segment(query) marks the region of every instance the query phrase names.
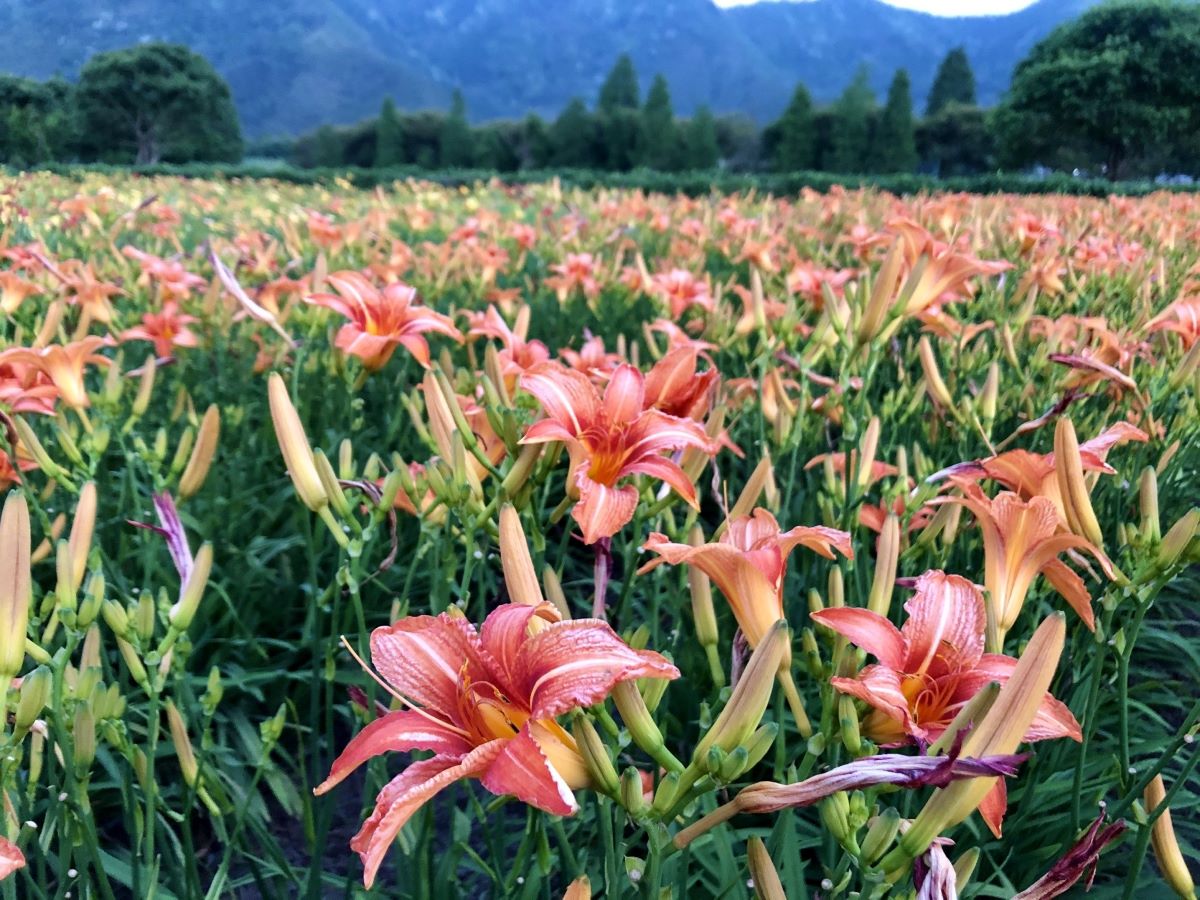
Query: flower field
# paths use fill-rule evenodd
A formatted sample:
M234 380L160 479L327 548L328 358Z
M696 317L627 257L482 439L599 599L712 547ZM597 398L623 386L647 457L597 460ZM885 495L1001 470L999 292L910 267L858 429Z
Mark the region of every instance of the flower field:
M0 672L9 684L0 750L0 895L10 898L452 897L999 898L1190 896L1200 833L1200 700L1200 198L1165 193L1133 198L847 192L689 197L544 184L453 189L412 181L377 188L161 177L39 174L0 178L0 486Z

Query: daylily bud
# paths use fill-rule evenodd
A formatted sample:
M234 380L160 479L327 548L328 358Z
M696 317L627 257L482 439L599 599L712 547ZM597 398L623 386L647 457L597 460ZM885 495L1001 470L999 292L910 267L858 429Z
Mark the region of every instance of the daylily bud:
M334 512L344 518L349 518L352 513L351 507L345 495L329 460L322 450L318 449L313 452L313 461L324 491Z
M153 447L153 458L160 462L166 458L168 436L165 428L160 427L155 434L155 439Z
M563 900L592 900L592 893L590 881L586 875L582 875L571 882L563 896Z
M894 589L900 551L901 537L899 519L895 514L889 513L885 518L877 544L877 554L868 606L870 611L887 618L890 607Z
M499 516L499 543L502 568L509 599L513 602L536 606L545 602L540 587L518 511L510 504L503 504Z
M1055 613L1045 619L1034 634L986 716L967 735L960 754L963 759L1012 754L1033 721L1053 678L1065 642L1065 618L1062 613ZM896 847L881 864L889 871L904 865L924 852L935 837L968 817L978 806L995 782L994 777L982 777L956 782L935 792Z
M403 486L404 476L407 472L407 466L403 464L389 472L380 490L380 497L378 509L385 512L392 510Z
M934 401L948 411L953 411L955 407L949 391L940 373L931 343L927 335L922 335L918 342L918 355L923 373L925 386L928 393Z
M1164 537L1156 559L1156 566L1161 570L1165 571L1176 564L1200 528L1200 507L1193 507L1172 526Z
M1200 368L1200 342L1196 342L1183 357L1176 369L1172 374L1168 383L1170 392L1174 393L1186 384Z
M698 642L703 648L709 661L709 666L715 685L719 688L725 685L725 676L718 649L719 634L715 613L710 579L698 566L689 566L687 574L691 599L694 626ZM688 535L688 543L692 546L701 546L705 544L704 532L699 525L694 525Z
M115 403L120 398L125 382L123 375L123 353L118 350L112 363L107 368L101 397L108 403Z
M739 777L757 765L764 758L771 748L778 734L779 726L775 723L767 723L760 726L747 740L740 749L746 750L746 758L741 768L732 777Z
M819 808L820 818L826 829L839 843L845 845L849 843L853 837L853 832L850 825L849 818L850 811L848 794L844 791L838 791L820 801Z
M6 683L18 674L24 662L28 623L29 608L32 598L32 584L30 568L30 526L27 503L21 494L12 491L6 499L0 518L0 571L3 575L0 585L0 678Z
M187 733L186 724L174 703L168 700L165 705L169 728L172 740L185 783L190 787L195 786L199 771L193 748Z
M533 469L543 450L543 444L531 444L522 447L508 472L503 479L501 487L505 497L513 497L524 487Z
M777 489L775 485L773 464L768 450L764 450L764 455L747 480L746 484L727 517L730 521L751 514L754 508L759 505L759 499L765 493L768 499L768 506L772 505L770 499L773 494L777 497Z
M339 444L338 453L338 474L340 479L347 480L354 478L355 473L353 455L353 445L350 439L346 438Z
M545 596L558 610L561 616L565 619L571 618L568 604L557 574L550 566L543 568L543 585L545 592Z
M896 292L899 287L904 258L898 241L891 248L883 263L875 275L870 295L863 309L856 331L856 341L861 346L871 343L883 326L888 314L896 303Z
M1065 417L1060 417L1056 425L1054 443L1056 480L1063 502L1069 527L1072 532L1086 538L1097 547L1102 547L1103 536L1090 499L1090 492L1084 476L1078 441L1072 421Z
M956 889L960 895L965 889L978 863L980 856L980 851L978 847L972 847L960 855L953 865L956 877Z
M779 875L762 840L757 837L752 837L747 844L747 860L756 898L760 900L787 900Z
M73 573L74 567L71 555L70 544L66 541L60 541L57 546L56 565L57 582L56 587L56 608L64 622L70 626L74 626L74 614L77 607L77 592L73 583Z
M68 481L67 472L51 458L30 425L20 416L13 416L11 420L18 436L18 445L22 447L48 477L58 481Z
M871 475L878 449L881 427L879 416L872 416L864 432L857 456L856 479L856 486L859 493L863 493L869 486L871 481Z
M49 699L53 680L52 674L46 666L40 666L22 678L15 716L15 723L18 739L26 733L44 709Z
M642 693L644 701L648 709L651 713L655 712L665 693L671 682L666 679L650 679L643 683Z
M1158 541L1161 537L1159 512L1157 475L1153 467L1147 466L1142 473L1139 485L1139 503L1141 518L1140 529L1142 538L1149 541Z
M130 622L125 606L114 600L105 600L101 608L101 614L106 623L116 636L124 638L130 634Z
M827 601L826 606L829 608L839 608L845 606L844 593L844 579L840 568L836 567L831 567L827 581L828 588L827 593Z
M76 710L73 726L73 761L76 773L82 777L89 771L96 754L95 716L91 708L86 704L80 704Z
M641 776L635 767L629 766L622 773L620 783L620 801L622 806L632 815L636 816L640 815L645 811L646 805L644 797Z
M191 425L187 425L181 434L170 464L169 471L172 476L179 474L183 469L193 449L196 435L195 430Z
M209 578L213 559L211 543L205 542L196 553L192 571L186 582L181 588L180 598L171 608L168 615L169 624L174 629L181 632L187 630L193 620Z
M141 641L146 642L153 636L156 621L154 600L149 591L143 591L139 596L137 605L135 609L133 623L136 632Z
M891 845L899 831L901 820L900 814L895 808L886 807L870 824L861 846L860 858L863 863L871 866Z
M842 743L851 754L857 756L862 752L862 747L858 716L851 696L843 694L838 697L838 714Z
M298 414L288 395L286 384L278 373L271 373L268 383L269 405L277 439L290 476L300 499L311 511L318 512L329 503L314 463L311 449Z
M150 354L143 365L138 391L131 409L133 417L140 418L147 410L152 394L155 380L157 364L154 354ZM130 428L131 423L126 425L126 430Z
M993 361L989 366L987 375L979 396L979 405L980 417L985 429L989 431L995 419L997 411L999 387L999 367L997 362Z
M203 484L210 469L218 446L220 431L220 409L214 404L207 409L201 422L193 448L179 482L178 493L180 500L184 500L196 494Z
M663 735L654 721L635 682L631 680L619 683L613 689L611 696L634 743L650 755L655 758L666 748Z
M31 555L31 564L37 564L48 558L54 548L55 544L64 531L66 523L66 513L59 513L51 523L50 531L33 551Z
M1155 858L1162 877L1176 894L1185 900L1195 900L1196 896L1194 883L1177 840L1171 817L1170 808L1163 810L1151 827L1151 842ZM1147 812L1151 812L1163 803L1166 793L1162 776L1157 774L1144 791L1144 799Z
M133 680L141 687L148 688L148 676L145 668L133 645L118 636L116 639L119 652Z
M70 553L72 562L71 577L73 586L76 590L81 586L86 569L86 565L94 531L97 505L97 490L94 482L87 482L81 489L72 525L69 541Z
M727 752L740 745L757 729L770 699L775 680L788 648L790 636L786 622L780 620L774 624L754 650L733 691L717 719L696 747L693 759L703 759L710 746L719 746Z
M589 774L599 790L613 797L617 797L620 787L619 779L611 760L608 751L590 719L584 715L578 715L572 725L572 733Z

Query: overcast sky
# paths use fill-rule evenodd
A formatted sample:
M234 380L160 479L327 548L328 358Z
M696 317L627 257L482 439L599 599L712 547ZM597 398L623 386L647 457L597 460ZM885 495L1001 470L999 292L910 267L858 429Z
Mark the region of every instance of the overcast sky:
M1033 0L883 0L891 5L928 12L940 15L955 16L1001 14L1015 11L1032 5ZM720 6L740 5L757 0L714 0Z

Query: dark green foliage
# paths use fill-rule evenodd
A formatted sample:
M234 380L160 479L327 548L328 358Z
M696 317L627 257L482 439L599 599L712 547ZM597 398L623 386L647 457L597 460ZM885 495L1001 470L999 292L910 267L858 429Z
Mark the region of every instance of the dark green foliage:
M636 71L631 58L627 53L623 53L617 60L601 88L598 99L597 110L610 113L620 110L636 110L639 105L639 89Z
M986 111L978 107L951 103L939 113L922 121L917 130L917 146L924 170L938 176L974 175L990 169L995 150L995 142L989 125Z
M596 119L590 114L582 100L575 97L565 108L553 124L549 135L552 161L554 165L566 167L601 167L603 163L599 145L600 136Z
M861 66L833 109L830 161L822 167L839 173L856 173L866 171L871 156L871 121L875 103L875 97L870 86L868 70Z
M180 45L152 43L96 55L82 69L76 95L82 135L82 154L89 159L136 163L208 161L231 162L242 158L242 142L240 128L228 85L204 58Z
M460 90L455 90L450 110L443 122L440 135L438 160L441 166L451 168L472 166L475 160L475 149L470 127L467 121L465 100Z
M343 165L343 142L334 128L328 125L323 125L316 131L313 156L313 164L317 166L338 166Z
M882 173L911 172L915 170L918 162L916 145L910 81L908 74L903 68L896 72L889 88L886 104L877 119L877 124L872 141L874 170Z
M59 159L70 159L75 155L78 138L77 119L74 102L74 89L69 83L57 78L46 83L0 74L0 158L10 164L24 166Z
M927 99L926 116L936 115L950 103L972 105L976 104L976 89L975 78L965 48L960 46L950 51L944 58L939 66Z
M600 158L602 167L614 171L627 171L635 167L638 161L637 154L642 141L642 119L639 110L621 109L598 113L597 117L602 153Z
M1121 0L1095 8L1074 22L1061 26L1042 42L1017 66L1009 93L997 111L995 122L1005 161L1018 166L1038 162L1062 168L1081 167L1116 178L1130 169L1149 173L1165 156L1195 172L1195 156L1188 162L1172 149L1195 146L1200 124L1200 6L1165 0Z
M650 168L667 171L677 168L681 158L680 136L677 130L668 85L665 78L659 73L653 81L641 114L638 162Z
M788 106L781 117L775 124L776 136L772 157L776 171L797 171L815 168L815 138L812 98L805 86L801 84L796 87Z
M524 121L523 140L521 151L521 168L543 168L550 165L553 153L550 131L545 121L536 114L529 114Z
M376 127L376 143L373 164L377 166L393 166L405 163L403 131L395 105L390 95L384 101Z
M685 170L707 170L717 167L721 154L718 142L716 122L708 106L700 106L682 128L682 151L681 168Z

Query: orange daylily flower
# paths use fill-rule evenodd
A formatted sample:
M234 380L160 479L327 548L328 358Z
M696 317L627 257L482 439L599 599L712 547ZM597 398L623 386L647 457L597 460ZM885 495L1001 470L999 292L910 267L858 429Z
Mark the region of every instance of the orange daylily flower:
M687 270L677 268L669 271L655 274L650 280L649 291L667 304L672 318L678 320L690 307L697 306L709 312L713 307L713 298L707 281L697 277Z
M993 276L1013 267L1007 262L981 260L936 239L917 223L907 219L898 219L889 223L888 229L898 240L908 272L912 273L923 256L928 261L905 307L905 312L913 316L943 302L973 296L974 290L972 279L981 276Z
M149 341L154 344L156 357L170 356L174 347L196 347L199 343L198 338L187 326L198 321L196 317L181 312L178 302L174 300L166 300L160 313L147 313L142 316L142 325L128 329L120 335L123 342L137 340Z
M0 309L6 316L15 313L26 297L38 293L42 290L39 286L20 277L15 271L7 270L0 272Z
M1174 332L1180 336L1185 350L1191 348L1200 338L1200 297L1187 297L1175 301L1152 319L1146 326L1147 332L1164 331Z
M607 379L616 368L624 361L620 353L607 352L603 338L592 335L585 329L585 341L578 351L568 348L560 349L559 354L567 366L588 376L600 380Z
M78 341L63 345L51 345L38 349L19 347L0 352L0 365L24 365L37 369L52 381L64 402L75 408L84 408L90 405L83 379L85 367L90 363L99 364L110 364L110 360L95 353L97 349L110 343L108 339L97 336L87 336Z
M381 291L358 271L340 271L326 276L341 296L324 293L305 296L305 302L331 309L350 320L338 332L334 345L340 350L359 357L368 371L376 371L385 365L398 345L404 346L423 367L429 368L430 350L423 333L436 332L460 341L463 337L448 317L418 303L415 289L398 282L387 285Z
M682 346L671 350L656 363L645 376L645 407L657 409L672 416L700 420L706 415L711 405L712 391L719 377L718 371L713 367L702 373L696 371L700 352L693 346Z
M830 683L838 690L865 702L873 709L863 722L864 734L886 747L913 741L924 744L938 740L963 706L991 682L1006 683L1018 661L1012 657L984 652L985 610L980 590L968 580L933 569L917 579L915 595L904 605L909 617L900 630L883 616L862 608L840 607L814 612L811 617L877 658L878 663L865 667L855 678L833 677ZM1047 692L1023 740L1029 742L1061 737L1082 740L1081 728L1068 708ZM1006 804L1003 781L998 781L981 808L981 814L997 836Z
M715 450L701 425L693 420L680 418L646 407L646 380L640 371L627 364L616 368L603 394L585 375L550 362L521 377L521 386L540 401L547 418L533 424L522 440L523 444L560 441L567 446L571 461L567 492L579 494L571 515L580 526L587 544L613 535L632 519L638 500L638 489L632 485L617 486L626 477L642 474L665 481L688 503L698 508L695 488L678 464L663 456L663 452L691 448Z
M1104 553L1084 537L1060 530L1059 513L1047 497L1038 496L1026 501L1006 490L991 500L975 485L967 485L965 496L936 498L933 503L960 503L973 513L983 533L985 556L985 583L988 593L988 642L991 649L998 651L1020 612L1029 589L1038 574L1042 574L1078 615L1089 629L1094 630L1094 616L1091 606L1091 596L1082 579L1058 557L1067 551L1080 551L1092 555L1109 578L1113 577L1112 564Z
M602 702L618 683L640 678L678 678L679 671L656 652L631 650L604 621L580 619L560 622L553 606L509 603L490 612L480 631L458 615L414 616L375 630L371 637L371 660L382 676L381 684L408 708L392 711L366 726L346 747L315 794L325 794L369 759L389 751L432 750L434 757L413 762L381 790L374 810L350 844L364 862L364 884L370 888L383 859L401 828L424 803L457 780L475 778L496 795L510 795L548 813L570 816L579 808L572 791L589 784L586 767L572 736L554 720L570 710Z
M578 289L589 299L598 295L600 288L596 277L597 263L591 253L568 253L562 263L549 266L555 274L545 279L545 285L556 292L561 303L571 292Z
M139 262L142 273L138 283L156 283L167 297L176 300L184 300L190 296L194 288L204 287L208 284L204 278L186 270L178 260L167 260L139 250L132 246L126 246L121 249L124 255Z
M84 314L91 320L106 324L111 321L114 312L109 298L122 292L118 285L99 280L91 262L85 264L75 260L68 260L62 267L63 271L56 274L64 280L68 293L67 299L70 304L82 307Z
M798 526L783 533L774 516L767 509L757 508L752 514L732 519L717 542L696 546L673 543L662 533L652 533L645 542L645 549L659 554L661 561L674 565L687 564L700 569L714 582L725 596L740 628L751 647L756 646L776 622L784 618L782 591L786 575L788 554L797 546L803 546L829 559L835 558L834 549L848 558L853 557L850 535L843 531L822 526Z
M54 415L56 402L60 392L55 384L41 368L24 363L0 359L0 406L17 413L31 412L46 415Z
M489 337L500 341L502 347L497 354L503 376L510 391L514 389L520 377L548 361L550 357L550 351L542 341L527 339L529 320L528 307L524 307L518 315L515 326L511 328L492 304L484 314L468 314L470 325L467 337Z

